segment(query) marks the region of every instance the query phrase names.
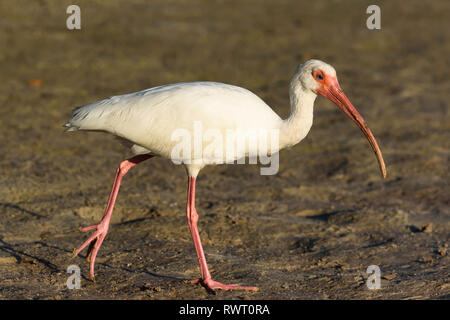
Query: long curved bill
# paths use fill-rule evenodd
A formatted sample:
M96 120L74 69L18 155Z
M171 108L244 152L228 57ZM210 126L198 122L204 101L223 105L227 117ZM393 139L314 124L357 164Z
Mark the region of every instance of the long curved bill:
M381 173L382 177L386 179L386 169L383 157L380 149L375 138L362 117L344 93L340 87L336 79L336 83L320 90L319 93L323 95L333 102L353 120L358 126L364 134L368 140L377 158Z

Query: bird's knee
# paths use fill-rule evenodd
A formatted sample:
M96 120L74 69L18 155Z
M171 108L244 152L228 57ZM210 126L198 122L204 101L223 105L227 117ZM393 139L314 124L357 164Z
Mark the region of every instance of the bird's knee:
M197 212L195 210L191 210L188 215L188 217L189 223L193 225L197 225L199 217L198 216Z
M132 167L131 163L127 160L121 161L118 167L118 171L122 176L126 174L131 168Z

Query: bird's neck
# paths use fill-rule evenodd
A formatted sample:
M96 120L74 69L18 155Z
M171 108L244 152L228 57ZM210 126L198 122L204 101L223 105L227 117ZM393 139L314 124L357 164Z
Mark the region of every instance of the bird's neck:
M305 90L299 81L291 81L290 90L289 92L290 96L291 112L289 117L283 120L280 130L280 149L292 146L298 143L308 134L313 122L313 105L317 95L310 90Z

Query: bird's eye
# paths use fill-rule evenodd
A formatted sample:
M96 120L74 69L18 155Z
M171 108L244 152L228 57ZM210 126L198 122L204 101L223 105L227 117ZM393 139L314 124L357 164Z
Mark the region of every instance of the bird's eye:
M324 79L324 76L322 71L318 70L314 72L312 72L312 76L317 80L320 81Z

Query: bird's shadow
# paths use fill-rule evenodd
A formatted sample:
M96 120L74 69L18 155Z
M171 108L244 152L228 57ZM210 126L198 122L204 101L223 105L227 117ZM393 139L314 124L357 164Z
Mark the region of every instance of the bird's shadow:
M126 267L116 267L104 262L96 262L96 265L101 265L101 266L115 270L120 270L126 272L131 274L129 275L137 275L140 273L149 275L153 277L160 278L162 278L179 282L184 282L192 279L190 279L185 277L166 274L157 273L153 271L149 271L149 270L145 268L133 269ZM77 256L86 260L86 256L81 255ZM93 281L84 276L82 276L83 279L91 281ZM63 251L67 251L69 250L65 250Z
M25 213L33 217L38 218L43 218L46 217L40 214L23 208L17 205L18 204L10 203L0 202L0 206L6 208L14 209L22 213Z
M317 215L311 216L307 216L306 218L314 220L318 220L326 222L328 222L330 218L336 215L343 213L350 213L355 212L358 210L356 209L347 209L345 210L337 210Z
M51 270L51 271L55 272L59 271L59 270L56 265L55 265L47 260L34 255L29 254L23 251L15 249L12 245L4 241L2 237L0 235L0 251L6 252L7 253L16 258L18 263L24 263L25 261L24 257L30 258L31 259L40 263ZM39 243L43 244L40 242L36 242L34 243Z

